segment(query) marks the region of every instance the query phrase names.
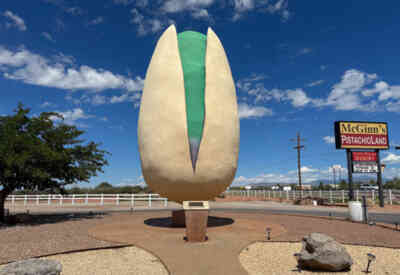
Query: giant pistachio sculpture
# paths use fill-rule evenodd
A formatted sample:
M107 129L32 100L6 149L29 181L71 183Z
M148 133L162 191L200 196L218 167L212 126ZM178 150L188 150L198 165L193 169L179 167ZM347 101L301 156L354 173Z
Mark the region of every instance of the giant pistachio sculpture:
M227 57L220 41L210 27L206 36L197 32L187 31L177 35L175 26L171 25L162 35L157 44L147 71L140 108L138 126L138 140L143 177L145 181L153 191L173 201L180 202L187 200L209 200L224 191L232 182L236 173L239 147L239 125L235 87Z

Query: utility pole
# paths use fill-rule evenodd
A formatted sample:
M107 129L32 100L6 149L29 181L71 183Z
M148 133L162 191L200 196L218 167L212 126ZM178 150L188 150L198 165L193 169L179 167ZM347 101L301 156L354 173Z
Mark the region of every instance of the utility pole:
M297 141L297 146L294 147L294 149L297 149L298 167L298 177L300 190L302 190L301 176L301 172L300 155L300 151L303 147L304 149L304 145L300 145L300 141L305 141L304 139L300 139L300 134L298 131L297 135L297 139L291 139L291 141ZM301 192L300 193L300 199L302 199Z
M337 189L336 182L336 176L335 172L336 168L335 166L332 167L333 173L333 182L335 190Z

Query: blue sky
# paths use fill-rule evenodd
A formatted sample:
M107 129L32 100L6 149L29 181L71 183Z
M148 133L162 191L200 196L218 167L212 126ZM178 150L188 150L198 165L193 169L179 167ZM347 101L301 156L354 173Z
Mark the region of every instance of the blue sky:
M99 147L113 154L105 156L109 162L102 173L79 186L92 187L105 180L114 185L135 185L143 182L137 143L137 123L141 92L145 75L155 44L163 31L171 24L175 24L178 32L192 30L204 33L210 25L222 41L227 54L237 88L240 119L240 148L238 168L234 185L265 182L297 182L297 154L292 141L298 131L305 140L302 155L303 182L332 178L330 167L336 163L346 168L345 150L336 150L333 141L333 123L337 120L384 121L388 123L390 144L400 145L400 130L399 121L400 105L399 54L400 42L398 38L400 3L393 1L386 5L379 5L372 1L222 0L167 0L163 1L133 0L78 1L56 0L5 0L0 3L0 88L2 95L0 103L0 115L13 114L19 100L30 109L33 116L45 111L55 111L63 114L66 122L86 131L82 137L86 140L104 144ZM381 158L386 165L383 177L390 178L400 174L400 154L393 149L381 151ZM366 177L354 173L355 178ZM343 179L346 174L345 168L342 172Z

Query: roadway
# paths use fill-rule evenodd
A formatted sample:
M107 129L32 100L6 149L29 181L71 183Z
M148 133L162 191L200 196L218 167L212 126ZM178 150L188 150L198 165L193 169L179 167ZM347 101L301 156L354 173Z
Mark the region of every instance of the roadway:
M261 213L278 214L290 214L305 215L321 217L346 218L349 216L347 207L333 207L309 206L297 206L289 204L266 201L254 201L252 202L210 202L210 214L221 212ZM28 208L31 214L71 214L75 213L86 214L90 212L95 213L128 212L132 211L130 206L127 203L125 206L121 205L117 206L113 205L95 206L76 206L72 207L68 205L61 207L54 208L43 206L32 206ZM370 222L378 222L392 224L400 223L400 212L388 212L384 213L372 211L369 211L368 216ZM167 207L158 206L150 207L137 207L133 208L133 212L142 211L166 211L181 210L182 208L177 204L169 201ZM26 213L26 208L11 209L11 213Z

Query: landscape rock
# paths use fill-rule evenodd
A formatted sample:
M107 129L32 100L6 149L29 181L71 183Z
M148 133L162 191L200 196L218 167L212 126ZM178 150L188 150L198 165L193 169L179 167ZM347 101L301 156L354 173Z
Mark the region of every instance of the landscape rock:
M8 264L3 267L0 271L0 275L57 275L61 274L62 268L61 263L55 260L43 259L29 259L27 260L19 261Z
M303 247L300 253L301 255L298 261L298 264L301 269L305 269L315 271L341 271L350 270L353 261L351 257L343 246L332 238L324 234L318 233L311 233L311 234L303 238Z

